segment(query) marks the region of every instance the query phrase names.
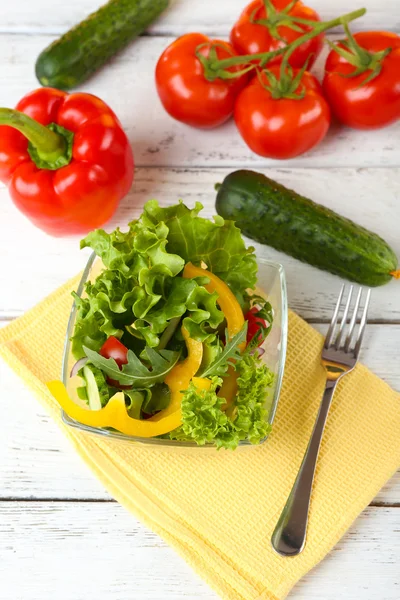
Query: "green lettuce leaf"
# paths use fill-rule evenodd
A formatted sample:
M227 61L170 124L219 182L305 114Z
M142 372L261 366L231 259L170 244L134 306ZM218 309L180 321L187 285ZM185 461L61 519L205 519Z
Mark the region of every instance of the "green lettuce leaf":
M237 380L238 387L238 391L232 412L232 416L235 426L240 433L241 439L248 439L253 445L258 443L270 432L270 426L267 421L268 415L265 405L269 390L273 383L274 379L274 375L256 354L252 354L245 352L241 360L237 364L236 370L239 376Z
M265 364L255 355L245 353L235 367L239 375L238 380L238 394L233 404L225 413L222 409L225 401L217 396L217 390L223 380L219 377L213 377L211 388L207 390L199 390L192 383L183 395L182 404L182 425L176 430L170 433L168 437L179 440L194 441L199 445L213 443L219 448L235 449L241 440L247 440L254 445L261 442L271 430L267 420L268 416L265 406L268 391L273 382L274 377Z
M151 397L151 390L147 388L143 389L124 390L125 401L127 408L128 415L132 418L137 419L141 418L142 405Z
M77 316L72 342L72 351L76 360L84 356L83 346L98 351L108 336L113 335L130 345L127 335L142 340L142 346L135 345L135 350L142 352L145 346L157 348L164 332L173 322L184 317L183 323L192 337L199 341L210 342L215 339L216 329L223 321L224 317L217 304L217 293L211 294L202 286L208 281L206 277L187 280L179 276L187 260L199 263L204 257L213 271L230 269L224 276L228 282L235 277L234 290L238 297L242 300L245 288L253 283L252 271L255 260L252 249L246 250L238 229L230 222L224 222L221 217L217 217L216 223L197 217L200 205L192 212L181 203L176 206L158 211L165 211L166 222L153 217L145 210L140 219L132 222L127 233L117 229L111 233L100 230L92 231L81 243L81 247L91 247L106 266L94 282L86 282L84 297L79 298L74 294L77 310ZM145 205L154 211L159 205L153 201ZM242 267L249 278L242 281L240 274ZM178 235L182 226L188 230L183 237ZM171 218L175 212L177 218Z
M169 230L168 237L168 250L182 257L184 261L198 265L203 261L211 271L224 280L230 287L238 299L242 303L246 288L254 289L257 279L257 264L253 247L246 248L240 231L232 221L225 220L219 216L214 217L214 221L197 216L203 207L199 202L192 210L181 203L163 209L155 199L145 203L142 222L148 226L156 226L161 223L166 224Z
M166 384L162 383L156 385L149 390L150 393L146 399L142 406L142 411L147 414L151 415L168 407L170 401L171 393L169 388Z

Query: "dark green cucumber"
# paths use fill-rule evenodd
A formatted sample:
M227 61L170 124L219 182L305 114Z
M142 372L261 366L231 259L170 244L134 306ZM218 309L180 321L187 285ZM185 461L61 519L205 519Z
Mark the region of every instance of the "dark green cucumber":
M65 90L71 89L82 83L112 56L145 30L160 14L167 6L170 0L111 0L96 12L90 15L82 22L70 30L44 50L39 56L36 63L36 76L42 85Z
M298 259L324 270L367 286L377 286L387 283L394 277L400 277L400 272L396 271L398 262L396 256L390 247L383 239L323 206L319 205L259 173L241 169L228 175L218 189L216 204L217 213L227 219L234 220L245 235L258 242L269 245Z

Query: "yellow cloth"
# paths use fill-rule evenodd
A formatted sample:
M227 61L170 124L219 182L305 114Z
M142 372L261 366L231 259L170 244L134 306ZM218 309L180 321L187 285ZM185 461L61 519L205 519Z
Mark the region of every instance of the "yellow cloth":
M295 314L290 313L288 353L283 389L271 437L263 446L235 451L151 449L113 442L81 433L62 424L58 406L45 387L45 382L59 377L63 342L71 301L70 291L78 284L76 279L67 283L38 306L0 332L0 353L35 393L92 470L117 500L169 543L223 598L231 600L282 600L301 577L322 559L400 465L400 396L361 365L342 381L335 397L322 446L313 496L307 546L299 557L285 559L275 554L270 547L271 534L290 490L311 432L324 385L324 374L320 364L321 336Z

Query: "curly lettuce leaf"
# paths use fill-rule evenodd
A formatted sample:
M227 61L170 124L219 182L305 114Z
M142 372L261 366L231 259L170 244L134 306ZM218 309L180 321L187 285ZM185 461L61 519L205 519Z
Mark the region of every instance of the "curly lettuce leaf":
M142 222L148 226L156 226L161 223L166 224L169 230L168 237L168 250L180 256L187 262L199 265L203 261L209 269L228 284L240 302L243 303L243 296L247 288L253 289L257 280L257 264L253 247L246 248L240 231L232 221L225 220L219 216L214 217L214 221L197 216L203 207L199 202L192 210L181 203L163 209L155 199L145 203Z
M270 426L267 421L268 414L265 408L265 403L269 390L273 383L274 379L274 375L256 354L245 353L241 361L237 363L236 371L239 376L237 380L238 390L232 414L235 426L241 433L241 439L248 439L253 445L258 443L270 432Z
M217 390L221 383L222 379L216 376L212 378L212 384L210 390L200 390L192 383L183 395L182 404L182 425L176 430L169 434L169 438L190 441L194 441L199 445L213 443L219 448L235 449L241 440L247 440L253 444L259 443L271 431L267 419L268 415L265 407L265 403L268 391L273 382L274 377L267 367L256 355L244 354L235 367L238 374L238 393L232 406L225 412L221 409L225 403L224 399L218 397Z
M209 292L198 284L195 279L185 279L177 277L171 280L166 291L166 298L161 300L154 309L150 311L142 318L135 321L135 328L144 338L148 346L157 347L160 343L159 335L165 331L171 321L186 315L182 322L191 337L199 341L209 340L216 337L212 330L217 328L224 320L224 316L217 304L218 294Z
M210 294L203 286L207 278L185 280L179 276L187 259L198 263L204 256L212 268L231 268L236 264L236 276L240 271L239 264L242 259L242 266L255 260L251 250L246 250L238 229L218 216L216 224L196 216L200 205L192 212L182 204L162 210L168 218L165 222L149 216L145 210L140 219L132 222L127 233L117 229L111 233L100 230L92 231L81 243L81 247L92 247L106 267L93 283L88 282L85 287L85 296L80 299L75 295L77 310L76 324L72 341L72 351L76 360L84 356L83 346L98 351L108 336L113 335L129 343L125 336L132 336L143 342L141 348L135 347L140 353L146 345L155 348L161 343L162 335L176 319L184 318L183 324L195 340L211 342L215 337L217 328L223 321L224 317L217 304L217 293ZM187 235L173 249L179 227L187 227ZM236 282L236 293L242 299L245 287L250 283L243 281L242 289ZM208 244L214 247L213 251L205 249L205 239L208 235ZM174 210L181 220L171 219ZM150 202L147 206L155 208L158 203ZM251 274L251 268L247 267L247 274ZM226 274L227 280L234 275Z

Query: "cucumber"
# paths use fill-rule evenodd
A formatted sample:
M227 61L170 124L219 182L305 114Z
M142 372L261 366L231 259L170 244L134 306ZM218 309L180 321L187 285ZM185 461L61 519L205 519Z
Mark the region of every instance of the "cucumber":
M170 0L111 0L96 12L91 14L84 20L46 48L38 57L35 68L37 78L42 85L53 87L64 90L72 89L82 83L112 56L146 29L160 14L167 6Z
M258 242L269 245L306 263L367 286L377 286L387 283L394 277L400 277L400 271L396 271L398 261L392 249L383 239L323 206L319 205L259 173L247 170L240 170L232 173L226 177L222 184L215 186L218 190L216 202L217 213L227 219L234 220L245 235Z
M109 392L106 380L101 370L91 365L85 365L83 368L83 375L86 385L86 391L88 399L88 403L91 410L99 410L106 405L109 399Z

